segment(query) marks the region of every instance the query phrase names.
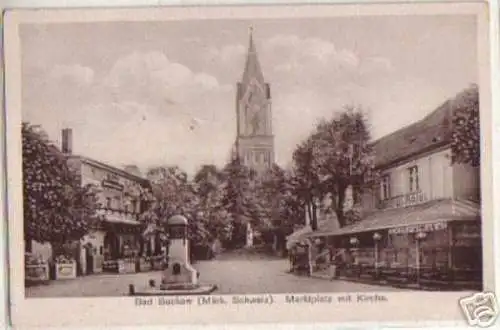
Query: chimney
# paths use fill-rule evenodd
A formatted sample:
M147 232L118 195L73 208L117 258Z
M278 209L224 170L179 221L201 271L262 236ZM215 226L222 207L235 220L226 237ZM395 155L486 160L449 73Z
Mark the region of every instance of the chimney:
M68 128L66 128L62 130L62 152L65 154L72 154L72 129Z

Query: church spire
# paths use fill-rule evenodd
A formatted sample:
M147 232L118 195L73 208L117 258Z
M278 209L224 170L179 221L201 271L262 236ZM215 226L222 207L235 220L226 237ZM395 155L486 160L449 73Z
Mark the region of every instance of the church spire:
M257 50L256 49L253 38L253 27L249 27L249 45L248 50L245 67L241 81L243 85L248 85L252 78L255 78L259 83L264 84L264 79L258 58Z

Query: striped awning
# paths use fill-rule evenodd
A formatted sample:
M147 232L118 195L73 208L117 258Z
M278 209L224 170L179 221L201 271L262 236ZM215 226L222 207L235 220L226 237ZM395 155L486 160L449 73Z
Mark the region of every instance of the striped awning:
M310 234L309 237L338 236L385 229L405 227L420 225L431 225L437 223L456 221L463 221L480 220L480 204L467 200L447 199L430 201L426 203L403 208L380 210L367 215L364 219L354 224L333 231L317 232Z

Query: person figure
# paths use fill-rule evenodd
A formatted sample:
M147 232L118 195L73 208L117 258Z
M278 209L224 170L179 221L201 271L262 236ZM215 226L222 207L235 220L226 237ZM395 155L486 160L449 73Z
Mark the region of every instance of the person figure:
M295 262L297 251L297 247L298 246L294 245L290 248L289 252L289 256L290 272L294 272L295 270Z

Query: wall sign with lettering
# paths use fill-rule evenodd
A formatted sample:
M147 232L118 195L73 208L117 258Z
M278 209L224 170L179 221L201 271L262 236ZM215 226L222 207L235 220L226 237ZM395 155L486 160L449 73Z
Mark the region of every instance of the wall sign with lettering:
M448 227L446 222L435 222L437 223L432 223L415 225L400 227L392 228L388 230L388 233L392 235L397 234L410 234L420 232L431 232L440 230L444 230Z
M119 183L113 181L103 180L101 184L102 184L103 187L109 188L121 191L124 189L123 185L122 185Z

